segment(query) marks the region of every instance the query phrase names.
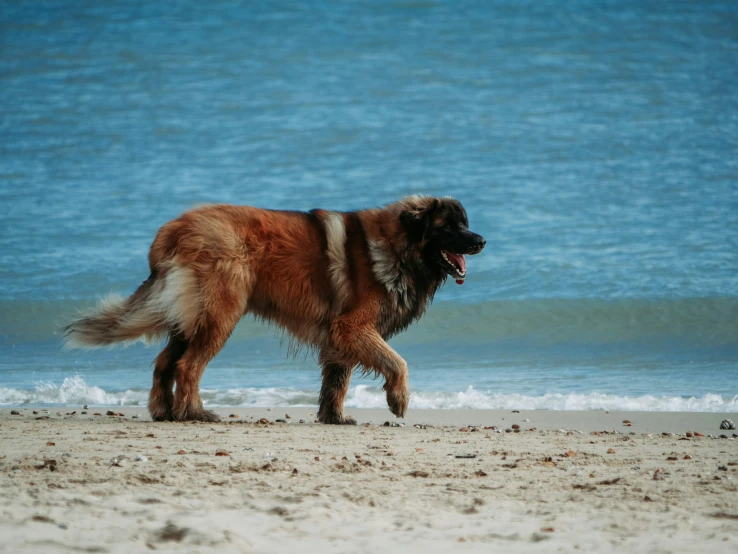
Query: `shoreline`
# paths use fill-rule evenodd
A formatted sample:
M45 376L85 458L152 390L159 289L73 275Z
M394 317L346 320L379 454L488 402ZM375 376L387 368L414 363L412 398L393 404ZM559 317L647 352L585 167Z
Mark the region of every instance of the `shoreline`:
M666 412L587 410L511 410L489 409L410 409L404 419L397 418L386 409L372 408L346 408L343 413L354 417L358 424L382 425L386 422L411 426L415 425L496 427L503 431L515 424L526 430L531 428L553 430L561 429L587 432L608 430L613 431L643 433L667 432L680 434L697 431L706 435L720 435L727 431L720 429L720 423L726 419L738 421L738 412ZM147 409L143 407L94 405L85 410L80 407L63 406L59 407L39 406L7 407L0 408L0 419L10 416L10 411L18 411L21 415L17 418L47 416L53 419L71 419L92 421L109 418L106 413L110 411L124 416L111 416L124 420L152 422ZM216 407L211 409L221 417L221 423L258 420L264 418L271 420L284 419L288 425L297 425L301 419L304 425L316 425L317 407L284 407ZM623 424L626 420L630 422L630 427Z

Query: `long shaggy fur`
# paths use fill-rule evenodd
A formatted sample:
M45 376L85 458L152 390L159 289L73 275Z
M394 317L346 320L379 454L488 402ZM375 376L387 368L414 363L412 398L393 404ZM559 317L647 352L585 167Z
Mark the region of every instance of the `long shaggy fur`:
M208 361L219 352L241 317L247 313L278 326L291 336L291 344L300 343L318 351L323 373L319 417L325 423L353 423L342 412L351 374L355 367L384 376L390 410L402 417L409 401L407 364L385 341L421 316L447 274L428 259L427 227L448 227L444 219L464 212L459 203L445 199L410 197L383 208L353 212L314 210L308 213L263 210L258 208L223 205L198 207L161 227L149 251L150 277L128 298L110 297L65 327L64 338L68 347L92 348L140 339L167 336L170 341L155 361L149 409L154 419L214 421L218 416L204 409L199 394L199 383Z

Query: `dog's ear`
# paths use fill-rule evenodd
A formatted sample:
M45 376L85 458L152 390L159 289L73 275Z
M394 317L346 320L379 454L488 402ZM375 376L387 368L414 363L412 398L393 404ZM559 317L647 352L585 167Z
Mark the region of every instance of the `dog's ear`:
M436 198L423 198L416 201L406 209L401 212L400 217L401 222L406 231L411 242L419 243L425 240L427 233L433 222L436 212L440 205L440 201Z

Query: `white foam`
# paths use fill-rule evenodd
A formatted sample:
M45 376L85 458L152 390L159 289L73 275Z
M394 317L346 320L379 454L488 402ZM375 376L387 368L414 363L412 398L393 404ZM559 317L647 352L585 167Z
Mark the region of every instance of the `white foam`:
M594 392L588 393L551 394L538 396L492 393L469 386L466 390L457 392L412 392L410 409L482 409L569 410L576 411L595 410L711 412L719 413L738 412L738 395L732 398L714 394L707 394L700 397L652 396L624 396ZM40 405L44 404L78 406L83 404L109 406L147 406L148 390L106 391L99 387L88 385L81 376L67 377L60 386L50 383L39 383L33 391L0 387L0 405ZM317 407L319 391L281 388L242 388L240 389L214 390L202 389L203 404L210 407ZM387 408L385 394L380 388L367 385L359 385L350 389L346 402L347 408Z

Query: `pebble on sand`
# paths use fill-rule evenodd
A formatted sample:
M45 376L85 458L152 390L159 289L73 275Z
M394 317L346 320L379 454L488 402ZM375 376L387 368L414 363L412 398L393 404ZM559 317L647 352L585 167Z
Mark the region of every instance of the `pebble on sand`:
M608 454L614 454L616 453L614 449L613 448L609 448L607 451Z
M733 421L729 419L727 419L722 421L720 425L720 429L724 429L731 430L736 428L736 427Z
M51 441L47 441L46 444L46 446L55 446L55 443Z

